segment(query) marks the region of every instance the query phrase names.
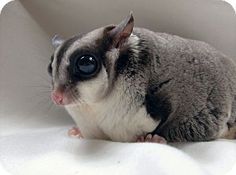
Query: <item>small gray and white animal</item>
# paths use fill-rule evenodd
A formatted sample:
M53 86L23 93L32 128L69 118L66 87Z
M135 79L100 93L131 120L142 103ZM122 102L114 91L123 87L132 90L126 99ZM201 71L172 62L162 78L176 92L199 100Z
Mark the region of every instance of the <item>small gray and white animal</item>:
M87 34L75 36L65 41L56 36L52 41L56 48L51 60L48 70L52 77L52 83L53 87L52 98L56 104L63 105L78 125L79 131L75 129L71 132L78 135L80 131L85 138L102 139L125 142L141 141L160 142L166 142L204 141L220 138L235 138L236 132L236 65L231 59L204 42L181 38L181 37L164 33L157 33L141 28L134 28L134 18L131 14L118 25L111 25L94 30Z

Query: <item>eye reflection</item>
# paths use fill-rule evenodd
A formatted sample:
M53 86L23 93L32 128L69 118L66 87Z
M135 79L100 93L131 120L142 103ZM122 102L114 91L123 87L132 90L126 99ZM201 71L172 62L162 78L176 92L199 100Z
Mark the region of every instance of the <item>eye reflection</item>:
M74 68L74 72L73 72L75 75L76 76L87 78L91 77L92 76L96 73L97 73L99 67L99 63L97 58L95 56L87 54L88 55L83 55L76 58L75 61Z

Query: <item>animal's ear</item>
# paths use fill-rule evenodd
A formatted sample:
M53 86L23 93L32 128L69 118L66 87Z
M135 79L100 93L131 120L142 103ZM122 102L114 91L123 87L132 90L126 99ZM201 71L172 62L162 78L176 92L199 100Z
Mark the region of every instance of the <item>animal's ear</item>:
M60 36L56 35L52 38L52 40L51 41L54 48L56 48L64 42L64 38L63 40Z
M112 29L108 32L109 35L112 40L112 43L113 47L118 48L128 39L131 34L133 30L134 24L134 19L131 11L130 13L121 23L117 25Z

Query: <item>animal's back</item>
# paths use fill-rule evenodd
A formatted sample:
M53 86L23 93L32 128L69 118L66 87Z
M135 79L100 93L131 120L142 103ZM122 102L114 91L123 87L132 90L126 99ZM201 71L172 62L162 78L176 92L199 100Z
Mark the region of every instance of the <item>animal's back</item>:
M152 42L149 43L150 52L156 53L152 62L152 66L153 74L150 82L153 84L160 82L166 82L163 87L157 90L157 96L165 100L165 102L171 110L170 114L162 126L159 127L158 133L166 138L170 141L192 141L209 140L220 137L225 137L230 132L230 137L235 134L236 116L236 104L235 100L236 92L236 66L234 61L204 42L186 39L178 36L162 33L155 33L145 29L138 29L134 32Z

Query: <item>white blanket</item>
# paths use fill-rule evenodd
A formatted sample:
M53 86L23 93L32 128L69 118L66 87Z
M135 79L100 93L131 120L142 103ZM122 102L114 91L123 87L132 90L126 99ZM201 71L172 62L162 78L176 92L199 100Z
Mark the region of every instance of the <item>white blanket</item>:
M70 175L79 174L83 175L94 174L109 175L114 174L121 175L141 175L145 174L154 175L182 175L186 174L196 175L209 174L213 175L234 174L236 166L236 141L228 140L221 140L204 143L192 143L175 145L175 147L164 145L148 143L117 143L105 141L79 139L73 138L68 138L67 134L67 127L45 129L30 130L20 133L3 136L0 139L0 161L5 170L15 175Z

